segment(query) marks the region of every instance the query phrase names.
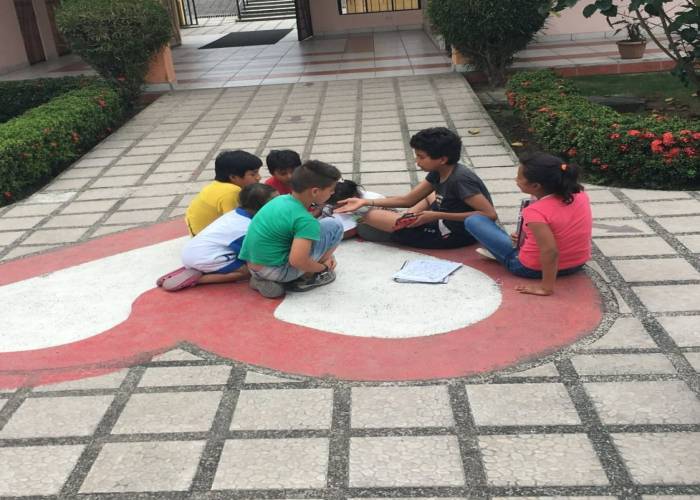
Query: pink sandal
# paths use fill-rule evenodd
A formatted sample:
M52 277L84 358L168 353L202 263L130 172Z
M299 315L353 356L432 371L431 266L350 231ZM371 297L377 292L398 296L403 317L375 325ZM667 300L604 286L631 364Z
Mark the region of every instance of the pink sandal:
M162 288L167 291L172 292L178 291L196 285L203 274L203 273L194 269L184 268L178 272L173 273L162 282Z
M162 276L156 281L156 285L159 287L163 286L164 281L182 272L187 269L185 267L181 267Z

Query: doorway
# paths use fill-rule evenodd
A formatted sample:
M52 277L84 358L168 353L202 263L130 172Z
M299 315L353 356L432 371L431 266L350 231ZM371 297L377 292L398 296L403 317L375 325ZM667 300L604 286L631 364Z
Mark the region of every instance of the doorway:
M296 6L296 14L297 24L298 40L302 41L313 36L313 30L310 5L309 4L309 0L296 0L295 4Z
M30 64L35 64L46 60L42 42L33 5L31 0L14 0L19 25L28 59Z

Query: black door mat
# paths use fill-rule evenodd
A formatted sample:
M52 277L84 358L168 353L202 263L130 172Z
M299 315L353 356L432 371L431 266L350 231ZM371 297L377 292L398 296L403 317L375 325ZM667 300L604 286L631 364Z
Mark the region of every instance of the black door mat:
M199 49L209 49L246 46L263 45L271 45L276 43L289 33L291 32L291 29L283 29L279 30L267 30L240 32L230 33L204 46Z

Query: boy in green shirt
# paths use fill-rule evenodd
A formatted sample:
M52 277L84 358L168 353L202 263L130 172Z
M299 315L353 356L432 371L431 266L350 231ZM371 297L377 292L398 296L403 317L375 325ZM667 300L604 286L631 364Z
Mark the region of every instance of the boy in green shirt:
M267 203L256 215L249 227L239 258L246 261L251 274L250 286L267 298L281 297L286 289L292 291L306 291L332 282L335 278L333 270L336 265L333 253L343 237L343 225L335 218L315 219L309 210L312 204L323 205L333 193L341 174L336 167L319 161L310 160L294 170L291 181L292 194L279 196Z

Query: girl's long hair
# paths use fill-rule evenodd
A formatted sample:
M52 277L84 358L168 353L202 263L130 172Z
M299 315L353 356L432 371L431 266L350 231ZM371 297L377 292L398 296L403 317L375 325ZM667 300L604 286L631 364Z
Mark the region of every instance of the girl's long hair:
M520 160L523 166L523 175L530 182L535 182L540 184L547 194L554 194L561 197L565 204L569 204L573 202L573 195L584 190L583 186L578 181L579 169L575 164L566 162L559 157L545 153L535 153Z

